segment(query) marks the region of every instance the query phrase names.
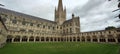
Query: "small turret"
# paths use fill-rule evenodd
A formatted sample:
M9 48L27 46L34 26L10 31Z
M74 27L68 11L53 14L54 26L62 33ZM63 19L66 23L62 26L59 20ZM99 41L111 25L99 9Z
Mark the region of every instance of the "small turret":
M74 18L74 14L72 14L72 20Z

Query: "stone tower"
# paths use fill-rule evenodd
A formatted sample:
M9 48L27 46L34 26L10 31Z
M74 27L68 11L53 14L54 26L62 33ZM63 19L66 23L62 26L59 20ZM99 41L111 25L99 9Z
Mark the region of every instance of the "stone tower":
M59 0L58 7L59 8L55 8L55 22L60 25L63 24L63 23L66 19L66 7L64 10L63 7L62 0Z

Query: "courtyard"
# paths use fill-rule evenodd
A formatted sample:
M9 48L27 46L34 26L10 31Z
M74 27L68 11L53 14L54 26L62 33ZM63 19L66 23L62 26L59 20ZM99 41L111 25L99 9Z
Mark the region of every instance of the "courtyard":
M113 44L101 43L103 44L99 43L87 43L73 42L55 42L54 43L52 42L35 43L31 42L29 43L7 43L6 46L0 49L0 54L118 54L118 53L120 49L120 45L118 44Z

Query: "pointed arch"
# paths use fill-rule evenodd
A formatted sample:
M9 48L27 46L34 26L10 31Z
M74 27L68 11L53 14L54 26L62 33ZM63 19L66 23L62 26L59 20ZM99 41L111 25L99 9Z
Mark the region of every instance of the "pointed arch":
M8 35L7 38L6 42L11 43L12 41L13 36L12 35Z
M23 42L27 42L28 37L27 36L23 36L22 39Z
M20 36L16 36L14 39L14 42L20 42Z

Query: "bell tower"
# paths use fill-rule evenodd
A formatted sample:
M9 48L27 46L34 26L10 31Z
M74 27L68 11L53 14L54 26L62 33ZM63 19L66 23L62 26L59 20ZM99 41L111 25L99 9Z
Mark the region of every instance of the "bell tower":
M62 0L59 0L58 4L58 8L55 8L55 22L59 25L63 24L63 23L66 19L66 7L64 10L63 7Z

